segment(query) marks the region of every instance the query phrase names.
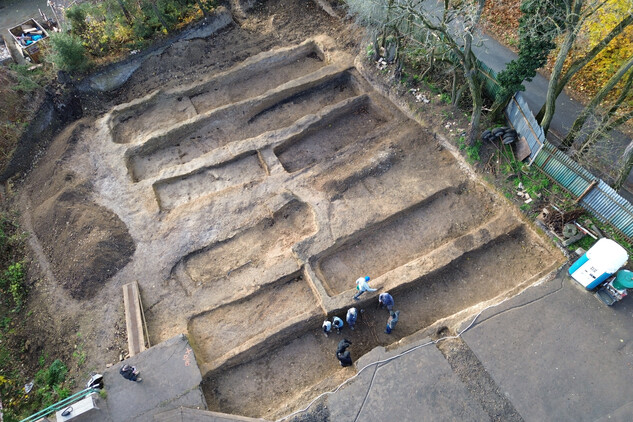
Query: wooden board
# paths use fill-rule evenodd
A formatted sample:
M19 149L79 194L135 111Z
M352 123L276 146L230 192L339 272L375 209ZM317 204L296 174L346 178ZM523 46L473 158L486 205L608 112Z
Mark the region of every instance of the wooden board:
M515 143L515 153L517 161L522 161L528 157L530 156L531 152L529 145L526 140L523 136L520 136L518 140Z
M127 333L128 341L129 355L133 356L145 350L145 341L143 327L143 322L142 313L139 290L136 281L123 286L124 306L125 312Z

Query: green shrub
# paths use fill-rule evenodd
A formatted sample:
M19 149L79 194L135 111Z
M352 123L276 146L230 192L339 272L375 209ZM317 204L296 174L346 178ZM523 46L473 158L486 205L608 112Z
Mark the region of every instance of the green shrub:
M480 156L479 154L482 144L481 140L476 140L473 145L469 146L466 146L465 151L466 149L466 155L468 160L472 165L472 163L480 161Z
M25 273L24 265L19 262L11 264L5 271L0 279L0 290L8 292L13 300L13 303L16 309L22 308L21 307L27 294L26 287L24 283Z
M43 71L41 68L30 70L31 65L22 65L12 64L8 67L13 71L14 71L17 77L17 83L11 88L14 90L25 93L31 92L41 87L44 79Z
M87 15L87 7L90 7L84 3L80 4L77 4L70 7L65 11L65 15L71 23L71 32L76 35L82 35L86 31L87 27L86 19Z
M58 385L64 382L67 372L67 368L61 360L56 359L50 366L46 372L45 376L45 380L48 387L53 387Z
M73 72L82 72L88 68L89 63L85 53L85 49L80 38L72 34L62 33L54 33L50 36L52 48L51 61L60 69Z

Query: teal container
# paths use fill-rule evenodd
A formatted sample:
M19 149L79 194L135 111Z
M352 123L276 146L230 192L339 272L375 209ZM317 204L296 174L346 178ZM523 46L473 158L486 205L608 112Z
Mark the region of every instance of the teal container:
M633 287L633 271L625 270L618 271L615 279L612 283L613 287L619 290L625 290Z

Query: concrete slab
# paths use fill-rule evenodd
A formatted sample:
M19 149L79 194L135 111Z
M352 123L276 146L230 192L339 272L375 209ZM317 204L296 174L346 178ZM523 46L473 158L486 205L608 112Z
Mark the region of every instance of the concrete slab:
M423 420L446 421L476 421L489 420L488 416L477 401L472 398L465 387L453 372L442 354L434 345L430 344L389 362L367 368L356 378L336 393L324 399L332 421L375 420L399 420L404 421ZM360 369L372 362L380 361L421 344L430 343L427 338L404 348L388 352L382 347L374 349L359 360L356 365Z
M632 406L630 386L633 375L633 300L627 298L613 307L607 307L568 276L564 267L553 280L528 290L498 307L486 311L472 328L462 336L503 392L508 396L516 409L526 421L554 420L559 421L593 421L603 418L613 420L631 420Z
M154 415L173 409L181 407L207 410L206 402L200 388L202 378L195 357L187 339L184 335L179 335L155 346L106 370L104 374L104 381L107 398L99 407L104 411L97 420L110 422L137 421L154 421ZM135 366L140 370L143 382L134 382L123 378L119 373L120 367L125 363Z

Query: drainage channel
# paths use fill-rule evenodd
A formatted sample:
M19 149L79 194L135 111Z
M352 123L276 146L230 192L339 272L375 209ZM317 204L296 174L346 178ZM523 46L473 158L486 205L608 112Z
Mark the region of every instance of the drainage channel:
M383 332L389 314L384 310L376 310L376 294L355 305L363 309L355 331L344 328L342 335L332 334L327 338L322 335L318 323L311 331L279 341L277 349L263 356L230 368L225 368L205 375L202 388L210 408L223 412L273 419L301 406L302 402L292 402L299 396L303 402L307 397L314 397L333 386L329 381L353 375L353 370L340 368L334 356L339 339L347 338L352 341L351 355L356 359L377 346L385 346L427 327L437 321L509 291L528 279L540 276L556 264L556 258L540 244L533 234L521 227L509 233L492 239L488 243L406 286L393 291L397 309L401 311L400 320L395 331L390 336Z

